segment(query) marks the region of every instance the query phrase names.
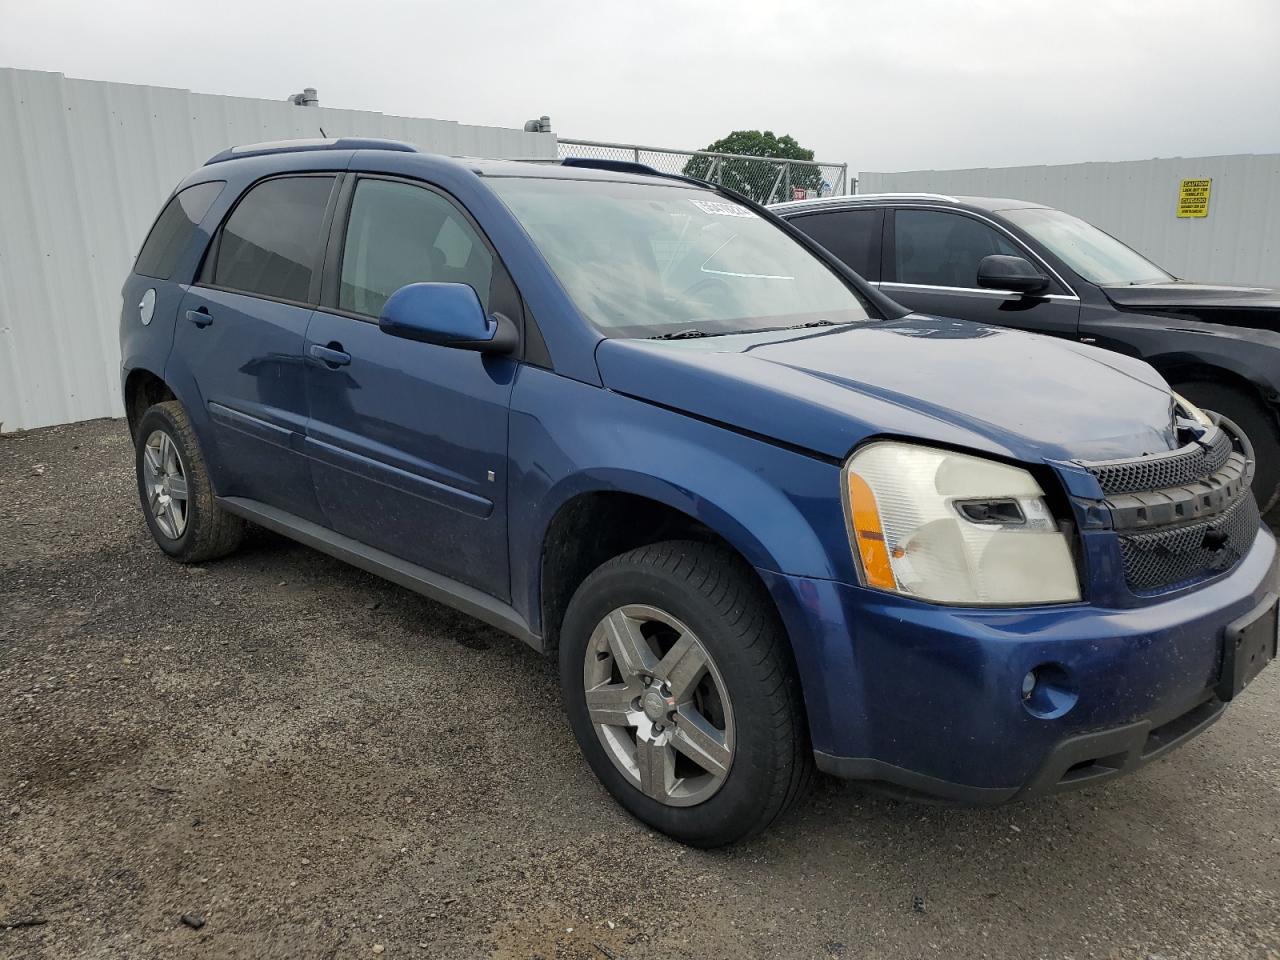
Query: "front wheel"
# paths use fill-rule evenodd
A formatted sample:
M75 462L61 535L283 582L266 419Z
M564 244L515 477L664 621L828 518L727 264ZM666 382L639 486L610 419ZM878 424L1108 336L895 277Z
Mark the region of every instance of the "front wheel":
M743 561L723 548L690 541L671 541L637 549L603 564L582 583L570 603L561 633L560 674L569 720L586 759L602 783L626 809L642 821L686 843L707 848L731 843L766 828L799 797L811 779L812 757L795 669L783 629L759 582Z
M1280 523L1280 429L1277 425L1275 414L1265 408L1259 399L1227 385L1211 381L1194 381L1175 385L1174 390L1201 408L1221 414L1233 422L1245 433L1254 449L1255 459L1255 471L1253 489L1260 508L1270 523Z

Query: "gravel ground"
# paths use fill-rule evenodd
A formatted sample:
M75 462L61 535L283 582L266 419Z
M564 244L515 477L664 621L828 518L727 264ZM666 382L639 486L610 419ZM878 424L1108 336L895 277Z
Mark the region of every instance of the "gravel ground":
M234 558L192 569L171 564L150 542L139 514L124 423L103 421L0 437L0 957L177 957L686 958L1163 958L1280 957L1280 667L1265 672L1216 727L1169 759L1108 787L1000 809L943 809L899 803L834 780L821 780L811 797L767 835L727 851L693 852L647 831L612 803L581 761L562 713L552 666L524 646L449 610L280 538L258 533ZM182 923L183 914L204 918L199 930Z

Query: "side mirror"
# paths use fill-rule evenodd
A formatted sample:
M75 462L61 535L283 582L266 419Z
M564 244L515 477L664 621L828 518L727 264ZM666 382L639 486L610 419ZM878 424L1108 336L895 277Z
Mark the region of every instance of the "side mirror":
M422 282L407 285L399 289L386 300L379 318L379 326L382 331L396 337L447 347L490 353L511 353L518 345L518 331L510 320L498 314L488 317L474 289L467 284Z
M1050 282L1048 277L1041 272L1025 258L1005 255L988 255L981 260L978 267L977 284L982 288L1016 291L1022 293L1033 293L1047 288Z

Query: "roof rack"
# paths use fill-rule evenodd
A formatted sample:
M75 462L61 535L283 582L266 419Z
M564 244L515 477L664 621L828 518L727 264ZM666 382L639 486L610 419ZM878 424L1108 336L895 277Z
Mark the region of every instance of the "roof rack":
M559 160L561 166L599 169L609 171L657 177L687 184L721 193L749 206L755 207L760 205L725 186L685 175L663 171L641 162L600 158L590 158L570 157Z
M958 202L956 197L937 193L919 192L881 192L879 193L856 194L848 195L847 199L905 199L938 200L950 202Z
M842 206L859 203L864 201L901 200L939 201L951 203L960 203L959 198L952 196L934 193L896 192L884 192L880 193L864 193L844 195L834 195L798 200L782 201L768 205L772 208L784 208L793 209L826 206Z
M416 146L402 141L374 138L343 137L329 138L296 139L264 142L234 146L215 155L204 163L208 165L229 160L280 153L331 150L386 150L398 152L420 152Z
M560 160L560 166L597 169L615 172L657 176L671 176L649 165L634 161L601 158L567 157Z

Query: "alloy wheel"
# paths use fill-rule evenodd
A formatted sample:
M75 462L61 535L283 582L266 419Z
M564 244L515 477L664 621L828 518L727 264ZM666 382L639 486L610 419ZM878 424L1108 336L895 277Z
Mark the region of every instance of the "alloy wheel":
M174 540L181 538L186 528L188 512L188 497L186 477L181 457L170 435L162 430L155 430L147 438L143 452L143 479L148 507L157 526L163 535Z
M611 612L594 628L585 653L584 684L587 710L598 737L610 759L631 784L655 801L672 806L691 806L706 801L724 785L734 758L734 721L727 688L711 656L694 632L670 614L649 605L626 605Z

